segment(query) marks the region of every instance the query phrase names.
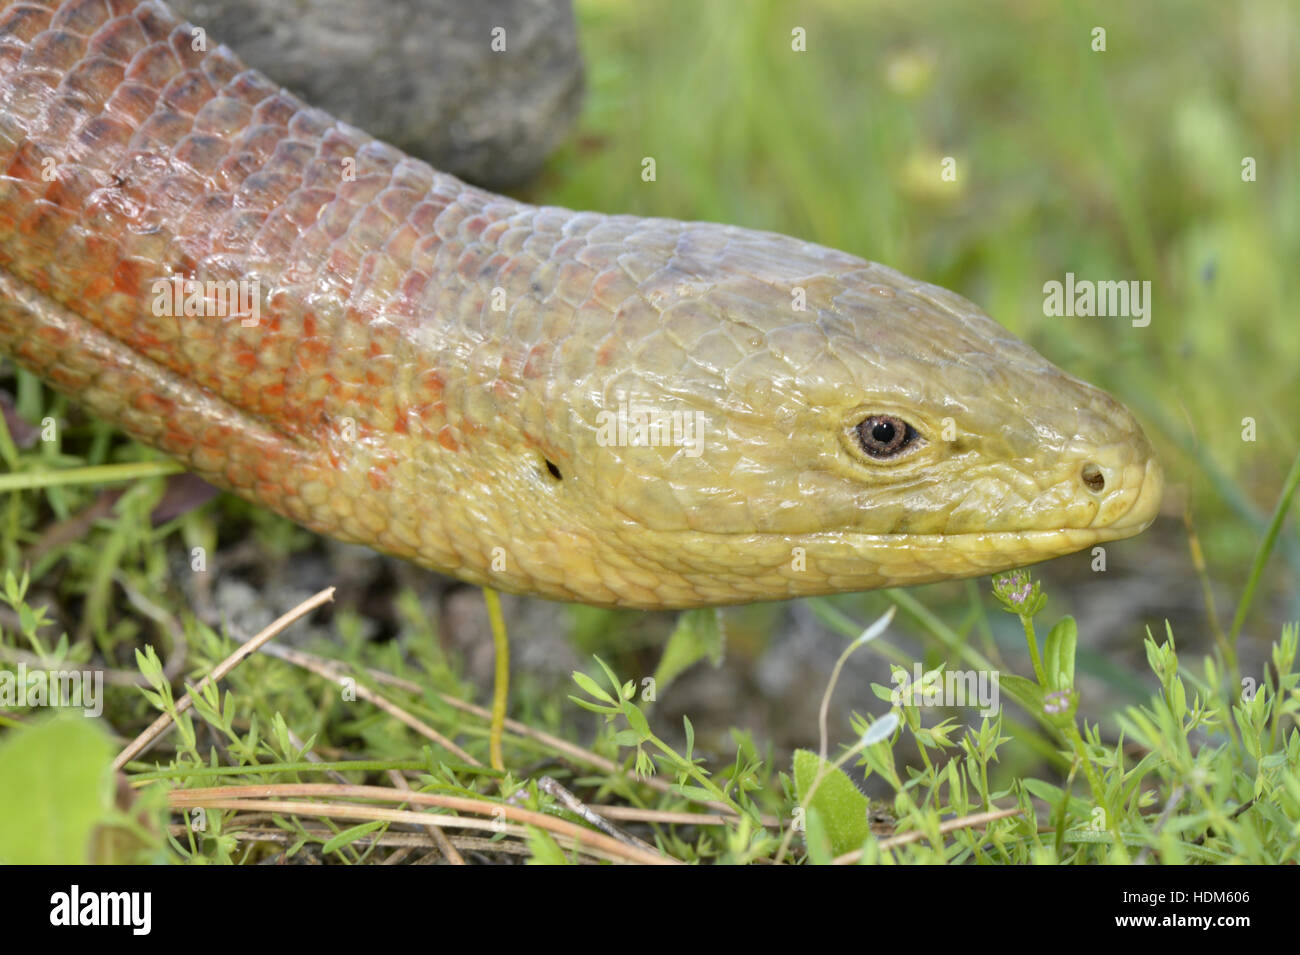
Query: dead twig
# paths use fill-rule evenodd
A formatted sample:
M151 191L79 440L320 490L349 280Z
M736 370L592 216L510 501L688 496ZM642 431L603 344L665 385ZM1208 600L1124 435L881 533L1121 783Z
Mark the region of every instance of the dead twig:
M585 829L565 819L506 803L438 793L404 792L378 786L322 784L273 784L174 790L168 793L169 804L174 808L221 808L364 820L383 820L417 825L476 829L500 832L506 820L543 829L554 834L568 836L604 853L630 862L659 865L680 863L666 855L626 845L603 833ZM282 801L280 797L314 797L342 799L361 799L385 802L404 802L490 817L483 819L435 813L380 809L348 803L322 803Z
M468 765L479 767L483 764L444 735L382 696L357 681L354 685L357 696L385 712L449 752ZM340 665L295 649L274 645L270 645L260 648L267 654L308 670L334 683L349 677Z
M430 834L442 854L451 865L466 865L465 860L456 849L447 835L442 829L434 826L426 826L425 830ZM396 770L391 770L387 773L395 788L407 791L411 789L404 776ZM346 784L346 780L339 781Z
M547 776L538 780L538 789L554 797L563 805L592 825L627 845L635 847L647 852L656 852L656 849L637 837L623 832L609 822L551 777Z
M960 829L981 827L990 822L1019 815L1023 812L1020 807L1009 808L973 814L946 821L940 824L938 832L942 835ZM881 850L889 849L919 841L928 837L928 833L918 830L880 840L878 845ZM854 864L860 860L863 850L859 849L835 858L833 862L837 865Z

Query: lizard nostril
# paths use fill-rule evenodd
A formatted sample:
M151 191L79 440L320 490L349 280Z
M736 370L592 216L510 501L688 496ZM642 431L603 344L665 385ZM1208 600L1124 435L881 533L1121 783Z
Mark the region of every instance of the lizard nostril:
M1094 462L1086 462L1083 466L1080 473L1081 479L1088 488L1095 493L1099 493L1104 490L1106 482L1102 471Z

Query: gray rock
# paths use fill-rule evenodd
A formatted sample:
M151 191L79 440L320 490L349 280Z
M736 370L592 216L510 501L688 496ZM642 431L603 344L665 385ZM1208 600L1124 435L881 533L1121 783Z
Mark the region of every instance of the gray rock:
M248 63L312 104L446 171L489 188L501 189L528 179L568 132L581 106L583 70L570 0L234 0L168 0L175 12L207 30L209 42L226 44ZM493 51L494 30L504 30L504 51Z

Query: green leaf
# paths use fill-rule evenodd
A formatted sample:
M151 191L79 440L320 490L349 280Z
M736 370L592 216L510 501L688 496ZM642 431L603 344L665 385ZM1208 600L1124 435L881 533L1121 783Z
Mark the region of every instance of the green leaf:
M1045 642L1043 660L1046 676L1053 689L1068 689L1073 686L1075 667L1075 656L1077 644L1077 624L1071 616L1065 616L1050 631Z
M598 700L611 704L615 702L612 696L598 685L595 680L581 671L573 670L572 677L575 683L590 696Z
M822 760L813 751L795 750L793 765L796 793L800 803L808 808L809 844L812 850L813 821L814 809L830 843L832 852L837 856L860 848L869 836L869 800L843 771ZM824 773L809 803L808 796L819 773L819 766Z
M625 703L623 710L625 716L631 729L639 734L644 740L652 735L646 718L639 708L630 703Z
M1000 687L1005 690L1019 703L1032 713L1043 712L1044 689L1035 682L1013 674L1000 675L999 682Z
M531 825L527 827L529 831L528 845L531 854L527 865L568 865L572 864L558 844L550 834L542 829Z
M105 733L93 722L81 716L62 717L13 731L0 747L0 862L19 865L78 864L88 863L91 834L97 825L110 823L113 811L113 748Z
M716 802L716 797L712 792L699 786L683 784L676 784L672 787L674 792L692 801L709 803Z
M1059 805L1064 795L1064 791L1055 785L1033 778L1025 778L1021 780L1021 785L1032 795L1054 807Z
M824 821L820 813L816 809L810 808L807 813L805 823L806 828L805 841L811 863L815 865L831 865L838 854L834 849Z
M580 707L594 713L603 714L617 713L620 710L615 706L607 706L589 701L571 694L567 696L569 700Z
M706 608L683 612L679 617L658 664L654 676L657 692L662 692L680 673L706 657L716 666L722 661L725 639L716 608Z
M1048 804L1054 811L1059 808L1065 798L1065 791L1055 785L1033 778L1026 778L1021 780L1021 786L1033 796ZM1077 816L1086 819L1091 807L1087 800L1078 796L1071 796L1069 804L1071 812Z
M1175 676L1169 683L1169 709L1175 720L1181 723L1187 712L1185 687L1181 678Z
M336 851L363 836L387 825L386 822L376 820L360 824L345 830L334 836L323 845L322 852L327 854Z
M165 682L163 675L163 666L153 646L146 644L143 650L136 648L135 655L138 668L153 688L157 689L160 683Z
M593 655L593 658L602 669L615 693L621 699L628 698L631 694L626 685L621 684L611 668L597 655Z
M871 683L870 688L873 694L879 699L885 702L893 704L898 690L898 686L889 687L876 683Z

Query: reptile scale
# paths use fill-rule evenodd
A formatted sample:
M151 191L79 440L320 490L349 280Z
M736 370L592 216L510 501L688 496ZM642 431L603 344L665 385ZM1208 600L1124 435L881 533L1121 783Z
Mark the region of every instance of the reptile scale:
M905 585L1003 570L1138 533L1156 516L1163 480L1151 447L1132 415L1108 395L1060 371L963 298L851 255L788 237L722 225L534 207L471 187L304 104L220 47L196 52L191 31L161 3L132 0L0 1L0 350L94 412L211 481L322 533L398 555L480 585L597 605L678 608ZM189 315L167 307L157 288L177 275L214 290L235 281L255 290L255 311Z

